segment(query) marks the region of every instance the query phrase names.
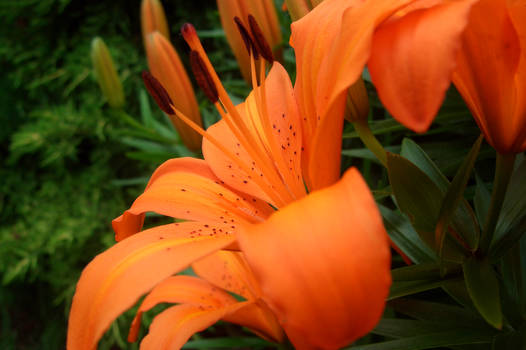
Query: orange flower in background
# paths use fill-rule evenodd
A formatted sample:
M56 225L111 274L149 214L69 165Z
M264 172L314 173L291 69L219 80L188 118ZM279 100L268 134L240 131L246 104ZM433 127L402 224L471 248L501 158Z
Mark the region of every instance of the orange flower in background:
M526 0L480 0L472 9L468 25L462 36L462 45L457 58L457 67L453 76L453 81L456 87L465 100L487 141L500 153L518 153L526 150Z
M302 170L302 150L306 139L302 134L302 121L289 77L280 63L274 63L266 77L265 60L261 59L257 68L254 54L269 58L268 45L258 41L258 26L251 23L251 35L245 37L251 50L251 66L253 90L244 103L234 107L190 25L183 26L183 34L192 50L190 57L197 81L217 107L222 119L205 132L175 107L157 81L146 74L145 81L163 110L174 113L203 135L203 160L184 158L170 160L157 169L144 192L122 216L114 220L117 244L94 259L85 269L78 284L70 315L68 338L68 349L92 349L115 318L135 303L140 296L150 291L141 305L130 334L130 341L136 338L141 314L160 302L179 303L156 317L141 345L146 349L180 348L191 335L222 319L246 326L258 334L274 341L282 340L281 327L296 347L332 349L344 346L367 333L380 319L391 282L389 242L374 200L366 184L356 169L349 169L340 180L322 190L306 191ZM144 215L148 210L187 221L161 226L141 231ZM191 264L197 277L172 276ZM232 298L229 292L242 296L242 301Z
M289 13L292 20L295 21L306 15L310 11L320 3L324 0L285 0L283 5Z
M341 156L335 151L341 148L341 139L329 136L341 133L347 88L357 81L367 63L382 102L398 121L416 131L424 131L429 126L443 99L449 80L458 46L457 42L468 20L469 9L476 0L443 1L383 0L372 1L354 0L325 0L305 16L292 24L291 44L296 51L297 77L295 88L300 112L303 116L303 127L305 138L305 152L303 166L307 181L317 188L332 183L339 173L339 164L334 158ZM319 167L327 169L323 177L316 173Z
M281 50L280 46L282 39L278 20L273 0L260 0L256 1L244 0L218 0L217 4L223 29L224 29L227 40L233 52L240 67L243 77L247 82L251 83L250 66L250 59L241 36L233 19L237 17L244 21L250 14L254 16L266 40L269 44L275 55L280 55ZM249 23L244 23L245 27L249 27Z
M153 75L156 76L166 89L176 108L182 112L198 125L202 125L201 116L192 85L184 67L177 53L169 41L160 32L153 32L147 36L146 43L146 50L149 68ZM195 151L200 149L201 145L201 136L178 118L173 115L168 115L173 124L177 130L184 144L191 150Z

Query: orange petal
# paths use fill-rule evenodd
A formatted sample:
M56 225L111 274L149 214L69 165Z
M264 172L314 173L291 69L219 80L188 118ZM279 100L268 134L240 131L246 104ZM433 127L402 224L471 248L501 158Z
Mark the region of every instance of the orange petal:
M232 150L236 157L251 169L251 173L247 174L241 167L206 139L203 142L203 155L213 171L221 180L240 191L250 194L278 206L271 198L266 188L270 186L270 191L284 198L291 195L281 191L288 191L284 187L290 188L290 192L300 196L305 194L301 172L301 152L302 144L300 118L297 109L290 80L286 71L279 63L275 63L266 78L265 85L268 115L269 135L264 131L263 118L267 118L262 107L257 104L255 95L259 91L253 91L245 102L236 106L251 134L246 136L256 147L269 156L270 160L279 173L272 178L258 159L253 158L239 141L224 121L219 121L206 131L228 149ZM255 180L256 178L262 180L267 186L261 186ZM284 179L284 185L280 182Z
M160 226L144 231L118 243L94 259L84 270L78 283L70 314L67 342L68 350L93 349L104 332L116 317L135 303L139 297L165 278L183 269L194 261L234 242L235 239L229 231L218 232L209 224L187 222Z
M199 307L201 311L211 311L231 306L239 302L226 292L203 280L195 277L181 275L168 278L156 286L144 300L139 308L136 316L133 321L127 341L136 341L140 325L142 313L147 311L160 303L182 303ZM281 328L268 308L264 304L258 303L244 303L243 307L235 307L233 313L225 313L225 320L229 322L239 324L250 328L268 337L273 340L281 340L282 335Z
M146 37L146 51L148 59L148 64L151 74L158 79L168 93L173 103L174 107L180 111L186 116L202 127L201 116L192 85L185 69L176 51L167 38L158 32L154 32ZM201 147L201 136L180 119L173 115L168 115L176 128L184 144L191 150L199 150Z
M190 158L177 158L166 162L155 171L143 194L137 198L129 210L125 211L123 215L113 220L112 224L116 234L116 240L119 241L141 230L145 212L152 211L177 218L198 221L210 221L235 227L239 222L256 222L265 219L273 210L267 203L248 195L239 193L223 185L221 181L211 172L207 164L202 160Z
M275 342L282 342L284 337L283 331L275 316L266 304L260 300L255 301L257 302L248 302L242 307L224 316L222 320L232 323L238 324L246 327L250 329L259 336L265 339Z
M230 251L219 251L193 263L192 267L196 275L221 288L241 296L248 300L253 300L257 298L261 295L259 288L242 254Z
M524 0L508 0L508 12L514 25L516 31L519 38L521 50L520 60L515 77L516 100L511 129L515 131L516 139L510 151L517 153L522 152L526 149L526 26L523 24L526 23L526 4Z
M310 190L322 188L335 182L339 178L340 168L341 135L343 124L346 91L359 77L369 56L373 33L379 23L411 0L387 0L379 2L356 0L336 0L323 2L304 17L292 25L291 45L295 48L297 63L297 78L295 86L295 92L301 114L305 117L304 124L305 155L303 159L303 169Z
M190 276L181 275L169 277L155 286L155 287L146 297L141 304L133 321L130 330L128 341L133 342L137 340L142 314L160 303L184 303L196 306L200 306L208 310L220 308L226 305L237 303L236 299L231 296L227 293L215 287L211 284L201 279Z
M145 337L141 343L141 349L148 350L171 349L180 349L192 335L207 328L218 321L228 313L233 312L244 306L245 303L238 303L219 309L207 310L197 306L185 304L173 306L155 317L150 327L149 334Z
M473 3L479 0L445 1L441 4L424 9L417 9L402 17L394 19L380 26L375 32L372 50L368 65L372 80L384 105L400 123L417 132L423 132L427 130L439 109L450 84L450 77L456 65L456 56L459 48L461 35L468 22L469 11Z
M313 193L275 213L264 223L245 227L237 233L240 246L262 287L263 298L278 318L295 347L331 349L342 347L369 332L380 319L391 282L389 241L373 197L357 169L351 169L333 186Z
M505 153L509 151L517 137L515 133L517 125L513 125L512 116L514 112L516 98L514 89L517 69L520 61L521 49L518 36L508 12L505 1L491 0L483 0L474 5L470 14L469 23L462 37L462 47L457 58L458 65L453 78L454 83L466 102L489 143L499 151Z

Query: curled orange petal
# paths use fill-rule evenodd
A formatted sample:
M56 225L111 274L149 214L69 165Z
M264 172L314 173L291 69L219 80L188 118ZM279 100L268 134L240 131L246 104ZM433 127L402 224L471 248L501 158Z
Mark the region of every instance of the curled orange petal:
M310 194L305 198L295 202L272 215L268 220L260 224L245 226L237 234L240 246L261 286L263 298L276 315L295 346L326 349L340 348L369 332L380 319L391 282L389 241L374 200L365 182L356 169L350 169L336 185Z
M116 240L119 241L141 230L145 212L151 211L181 219L210 221L235 227L238 223L243 221L256 222L265 219L273 210L267 203L249 195L240 193L224 185L211 171L207 164L202 160L190 158L177 158L166 162L155 171L146 188L145 192L137 198L130 208L112 222L113 227L116 233Z
M456 65L456 57L460 44L460 37L468 22L470 8L477 0L467 0L463 1L444 1L437 5L426 8L414 9L408 14L394 18L381 25L374 34L372 50L368 65L372 80L376 87L380 98L395 119L412 130L422 132L427 130L441 105L450 82L451 75Z
M169 277L154 287L142 302L132 323L128 337L128 341L133 342L137 340L142 314L160 303L182 303L196 306L210 310L220 308L224 306L236 303L237 300L224 291L201 279L190 276L181 275Z
M70 313L67 340L67 348L71 350L93 349L104 332L116 317L134 304L139 297L165 278L185 268L195 260L229 245L236 240L231 232L223 228L223 232L218 232L212 225L192 222L187 222L160 226L144 231L118 243L94 259L84 270L77 285Z

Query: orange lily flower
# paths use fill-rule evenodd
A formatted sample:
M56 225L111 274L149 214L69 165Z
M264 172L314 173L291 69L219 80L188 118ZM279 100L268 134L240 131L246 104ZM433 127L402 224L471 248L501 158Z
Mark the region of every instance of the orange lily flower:
M308 182L319 188L332 182L338 177L339 167L332 167L337 161L322 155L339 156L335 150L341 149L341 139L328 136L339 134L342 124L341 111L344 107L347 89L359 79L366 62L382 102L398 121L416 131L426 130L439 107L450 79L446 73L452 71L458 40L467 23L470 8L476 0L380 0L376 1L350 0L325 0L305 16L292 24L291 45L295 48L298 74L295 87L300 112L304 117L305 152L303 164ZM315 173L320 166L328 170L323 174Z
M303 142L301 120L290 79L282 66L275 61L266 77L265 60L261 59L257 71L254 58L255 53L268 57L268 45L250 43L253 90L244 103L234 107L201 45L193 27L185 25L182 32L192 50L190 57L198 81L221 114L222 120L204 131L174 106L160 84L147 74L146 83L162 109L175 114L203 135L203 160L188 158L173 159L163 164L154 172L145 191L122 216L113 221L117 244L94 259L85 269L78 283L70 315L68 337L68 349L93 349L104 332L118 315L135 303L141 295L150 292L143 301L131 329L129 339L136 340L142 313L162 302L179 303L156 317L141 345L146 349L169 349L181 347L192 334L206 328L220 319L246 326L257 334L274 341L282 341L282 327L296 348L335 349L348 344L372 329L381 316L391 281L389 242L374 200L366 184L356 169L349 169L340 180L327 188L306 193L301 167ZM161 226L141 231L145 213L150 211L189 221ZM172 276L191 264L197 277ZM241 295L243 302L233 298L229 293ZM258 28L251 27L255 39Z
M425 9L419 8L419 2L404 15L396 15L378 28L374 35L371 57L368 63L372 78L385 105L400 122L416 131L425 131L434 117L444 97L444 93L452 79L468 106L489 143L501 153L517 153L526 149L526 90L524 86L525 76L525 40L524 25L526 1L520 0L482 0L478 1L433 1L438 4Z
M244 0L218 0L217 4L223 29L224 29L227 40L233 52L240 67L242 75L247 82L251 84L250 65L250 58L244 46L244 42L233 19L236 17L240 18L244 25L248 28L248 24L245 20L250 13L254 16L257 22L261 27L261 31L273 51L274 55L279 55L281 50L280 46L282 39L278 20L273 0L260 0L256 1Z
M202 126L201 116L192 85L184 67L176 51L168 40L159 32L154 32L149 34L146 40L146 49L149 69L156 76L166 89L176 108L182 112L198 125ZM202 139L200 135L189 127L177 117L173 115L168 115L173 124L177 130L184 144L191 150L195 151L200 149Z
M452 79L456 87L466 102L486 139L498 152L503 154L524 152L526 147L526 1L522 0L501 1L497 0L481 0L472 8L468 25L462 36L462 45L457 58L457 66Z

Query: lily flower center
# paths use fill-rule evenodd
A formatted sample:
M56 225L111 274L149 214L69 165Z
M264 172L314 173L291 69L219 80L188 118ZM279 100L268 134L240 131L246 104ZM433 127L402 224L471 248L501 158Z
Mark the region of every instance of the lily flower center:
M290 159L286 159L282 151L288 146L280 143L276 133L280 132L272 122L269 113L269 103L265 84L267 64L273 62L272 53L253 16L249 16L248 20L252 38L239 18L235 19L250 56L252 85L253 91L244 104L245 109L242 115L232 102L205 52L194 28L191 24L184 24L181 30L184 38L191 48L190 57L191 66L197 81L205 94L214 105L225 123L236 139L252 160L251 164L241 158L234 152L223 145L220 141L204 130L169 103L171 114L175 114L182 120L216 147L245 173L268 197L276 208L280 208L306 195L306 191L300 170L296 173L291 171ZM291 122L290 129L294 128Z

